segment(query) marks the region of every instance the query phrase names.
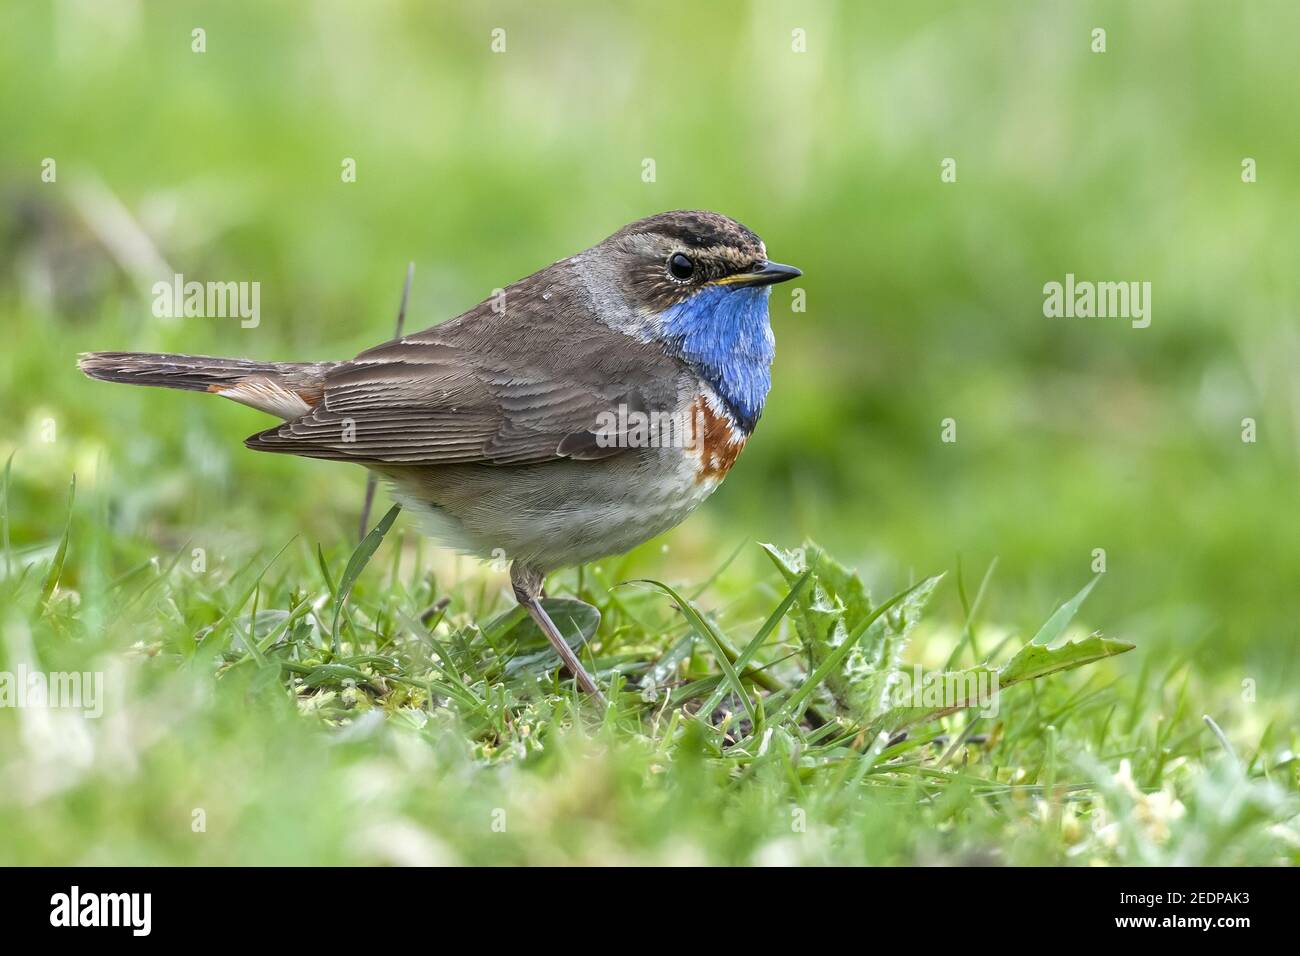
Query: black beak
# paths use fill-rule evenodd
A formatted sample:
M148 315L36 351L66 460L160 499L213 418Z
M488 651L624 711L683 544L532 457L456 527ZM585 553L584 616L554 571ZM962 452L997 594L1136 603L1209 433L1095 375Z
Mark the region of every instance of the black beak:
M720 281L728 285L749 286L759 286L770 285L794 279L802 275L801 270L792 266L764 260L756 265L752 272L733 274Z

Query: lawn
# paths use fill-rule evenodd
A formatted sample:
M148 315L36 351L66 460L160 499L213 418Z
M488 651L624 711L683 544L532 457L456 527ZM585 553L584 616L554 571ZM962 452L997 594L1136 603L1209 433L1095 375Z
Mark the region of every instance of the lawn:
M560 14L519 2L483 7L114 3L9 8L0 37L0 408L3 515L0 626L0 863L411 863L1294 864L1300 856L1300 597L1298 239L1300 149L1292 45L1300 14L1290 3L923 4L580 4ZM646 213L696 206L735 215L805 276L771 298L778 359L765 416L724 486L684 525L622 557L553 575L549 607L612 698L604 710L578 692L513 604L505 569L439 550L380 488L360 543L363 470L249 451L240 442L271 420L213 397L88 382L75 369L79 351L131 349L308 361L346 357L391 335L408 261L416 264L406 328L430 326ZM150 287L172 277L260 283L260 321L156 317ZM1149 321L1045 315L1044 285L1067 279L1151 283ZM3 674L87 674L103 713L6 702Z

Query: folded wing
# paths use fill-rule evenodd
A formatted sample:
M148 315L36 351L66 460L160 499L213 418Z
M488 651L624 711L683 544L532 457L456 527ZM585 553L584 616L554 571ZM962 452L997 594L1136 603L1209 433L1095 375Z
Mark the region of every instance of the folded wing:
M603 413L617 415L619 407L675 409L681 364L653 343L645 343L592 322L532 322L525 330L471 316L369 349L350 362L339 363L326 373L320 400L304 415L250 437L245 444L257 450L364 463L518 465L568 458L600 458L622 451L592 438Z

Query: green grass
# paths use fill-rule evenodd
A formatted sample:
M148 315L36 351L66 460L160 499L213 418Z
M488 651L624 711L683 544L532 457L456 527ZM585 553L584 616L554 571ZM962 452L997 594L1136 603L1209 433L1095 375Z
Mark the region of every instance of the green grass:
M910 584L887 600L872 601L860 577L814 546L739 556L691 600L666 583L624 584L618 563L553 578L549 607L567 633L589 636L580 653L611 692L611 707L602 710L557 675L557 659L535 627L507 604L502 580L439 554L400 530L379 541L393 508L362 547L316 546L302 538L205 568L189 545L141 560L149 545L105 535L83 497L52 556L20 551L3 586L7 669L103 670L108 681L104 716L92 721L70 712L0 708L0 763L12 784L0 799L8 863L923 863L927 862L1265 864L1296 861L1296 766L1277 730L1225 747L1196 704L1205 694L1184 661L1136 674L1121 654L1132 647L1071 623L1094 580L1034 634L1017 635L984 623L973 605L963 622L923 614L937 577ZM880 696L887 677L914 662L931 669L989 664L1002 674L998 711L898 706Z
M0 459L7 460L0 609L0 668L102 669L112 692L99 721L0 707L0 861L388 861L1295 862L1300 660L1297 335L1300 132L1293 49L1300 11L1291 0L909 4L716 2L425 4L101 3L7 4L0 37ZM689 521L628 556L554 577L555 614L586 631L617 702L601 714L547 671L542 645L513 612L504 573L421 544L404 514L351 581L364 474L353 468L246 452L240 442L269 419L210 397L106 386L76 373L78 351L129 348L305 361L346 358L390 335L408 261L416 263L406 328L425 328L645 214L695 206L720 210L756 229L776 258L803 268L804 312L784 287L771 300L777 350L772 401L729 480ZM1093 657L1098 638L1135 648L1008 687L996 718L957 713L906 727L908 738L877 754L876 741L917 715L879 711L889 674L996 666L1025 677L1061 661L1033 648ZM196 280L260 281L262 322L155 318L138 246L102 236L104 190L174 270ZM1041 288L1065 276L1152 282L1153 324L1044 318ZM801 576L807 538L827 549L784 614L774 615ZM889 598L942 573L893 609L863 625ZM1099 550L1106 568L1073 616L1060 610L1097 576ZM939 181L943 158L958 160L958 182ZM341 158L357 159L357 182L340 181ZM1088 49L1095 26L1108 31L1106 54ZM508 53L490 52L495 27L508 30ZM1258 181L1241 182L1242 158L1258 161ZM195 26L207 29L207 53L190 51Z

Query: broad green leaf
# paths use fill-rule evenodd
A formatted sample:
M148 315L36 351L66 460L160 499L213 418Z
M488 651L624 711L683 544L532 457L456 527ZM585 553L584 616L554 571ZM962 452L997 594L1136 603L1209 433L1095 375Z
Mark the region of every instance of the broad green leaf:
M796 602L794 620L797 633L812 669L848 634L843 625L844 607L836 605L818 579L815 570L811 584ZM802 573L812 570L804 549L786 550L764 543L762 547L791 587Z
M888 706L885 696L892 677L898 669L902 654L912 630L919 621L924 609L944 575L940 574L927 578L910 590L896 608L874 620L863 637L849 652L842 670L842 679L847 689L842 693L849 715L856 720L866 720Z
M832 651L785 703L778 713L778 717L799 713L799 707L815 689L835 673L866 631L887 612L900 605L919 592L929 593L939 578L933 577L924 580L891 598L877 608L838 646Z
M996 670L985 666L925 675L930 687L946 686L956 688L958 693L948 696L943 702L922 701L920 706L909 705L896 691L891 695L892 706L869 724L873 733L884 731L892 734L911 726L935 720L973 705L968 697L973 688L987 688L990 675L996 675L996 690L997 694L1018 683L1039 679L1058 672L1073 669L1133 649L1134 645L1129 642L1093 637L1052 647L1028 644L1004 666ZM984 702L976 700L973 706L983 706Z
M872 611L870 598L858 572L838 562L819 545L808 539L803 546L806 567L815 571L818 580L832 598L837 599L844 609L844 625L850 630L856 627Z
M847 638L848 630L844 624L844 606L832 597L817 577L817 568L813 567L806 549L787 550L763 543L763 548L791 587L803 573L813 572L810 582L796 602L791 617L805 657L808 671L812 672ZM837 693L843 693L845 688L838 674L832 674L824 685L816 688L817 704L822 709L842 709L833 696Z
M1079 667L1102 659L1132 650L1136 646L1128 642L1092 636L1087 638L1051 647L1031 643L1022 648L1000 671L1000 685L1004 688L1023 681L1037 679L1050 674Z
M503 670L507 676L526 671L546 671L560 666L559 656L540 629L528 614L510 621L515 616L513 609L497 619L508 625L496 636L497 642L514 649ZM541 604L575 653L597 633L601 618L599 609L583 601L571 598L544 598ZM495 621L488 625L488 630L497 626Z
M942 576L932 577L906 593L906 598L894 613L887 616L872 613L867 592L858 574L835 561L813 542L808 542L800 549L789 551L769 545L763 546L786 580L792 582L802 573L809 572L814 576L796 605L795 624L809 661L809 672L818 673L828 659L837 662L815 689L820 707L864 722L883 709L882 695L911 630ZM865 621L871 622L865 633L859 630Z

